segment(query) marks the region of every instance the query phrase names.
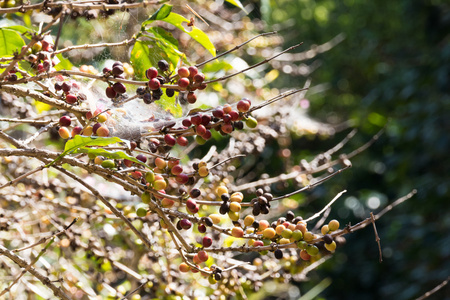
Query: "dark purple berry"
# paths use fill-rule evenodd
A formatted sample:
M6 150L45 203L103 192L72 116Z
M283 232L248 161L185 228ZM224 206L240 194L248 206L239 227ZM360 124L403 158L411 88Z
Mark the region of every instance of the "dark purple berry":
M125 85L119 82L117 82L112 86L115 92L119 94L122 94L126 92L126 88Z

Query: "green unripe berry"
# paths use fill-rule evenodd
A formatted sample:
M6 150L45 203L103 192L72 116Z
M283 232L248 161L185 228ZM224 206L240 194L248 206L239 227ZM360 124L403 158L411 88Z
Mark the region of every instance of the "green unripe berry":
M319 252L319 250L317 246L309 244L306 249L307 253L311 256L314 256L318 254Z
M304 241L300 241L297 243L297 247L302 250L305 250L307 248L308 244L308 243Z
M292 230L288 229L286 229L282 231L281 236L286 239L290 239L292 235Z
M229 211L228 213L228 217L233 221L238 221L240 216L239 213L240 212Z
M250 128L254 128L256 127L258 123L256 119L250 116L250 117L247 118L245 122L248 127Z
M295 241L299 241L303 239L303 235L301 231L299 230L295 230L292 232L292 236L291 236Z
M141 217L145 217L147 214L147 209L144 207L139 207L136 211L137 216Z
M148 171L145 176L146 181L150 183L154 181L155 181L155 175L153 171Z
M195 138L195 141L200 145L202 145L206 143L206 140L201 137L202 136L197 135Z
M151 199L151 196L149 192L145 191L141 196L141 198L142 202L146 204L150 203Z
M102 167L107 168L114 168L115 166L115 164L113 160L104 160L101 164Z

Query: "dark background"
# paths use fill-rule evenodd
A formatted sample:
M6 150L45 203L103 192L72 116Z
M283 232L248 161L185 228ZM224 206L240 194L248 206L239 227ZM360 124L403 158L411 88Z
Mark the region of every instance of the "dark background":
M340 190L347 189L344 199L336 203L331 215L345 222L356 223L414 189L418 191L416 196L392 210L376 223L384 256L383 264L378 262L378 247L371 227L348 236L346 244L338 250L336 255L314 274L311 281L300 285L302 293L314 287L322 278L329 277L333 283L319 295L324 299L415 299L445 280L450 275L450 207L449 202L450 142L449 138L450 126L450 4L445 1L351 1L303 1L268 1L252 2L257 6L250 16L266 21L267 30L277 29L284 40L284 48L302 41L306 47L325 43L340 33L345 34L345 40L329 51L303 62L291 62L294 67L304 63L309 65L320 63L320 67L311 74L313 85L326 84L322 92L307 96L311 102L310 115L319 120L336 124L350 119L358 130L356 137L344 148L349 152L366 142L385 125L385 133L372 147L352 160L353 168L312 192L325 201L331 199ZM334 144L349 131L344 131L328 141L296 140L297 146L307 145L323 149ZM283 75L272 83L274 87L299 87L298 77ZM450 290L447 286L428 299L450 299ZM373 196L381 202L380 208L373 210L366 203ZM317 202L318 209L324 205Z

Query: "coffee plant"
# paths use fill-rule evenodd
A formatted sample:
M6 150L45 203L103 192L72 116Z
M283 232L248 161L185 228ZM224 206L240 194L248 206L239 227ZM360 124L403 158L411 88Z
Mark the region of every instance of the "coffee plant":
M275 59L300 45L275 52L280 39L275 32L258 34L258 24L243 20L239 25L232 23L246 11L239 1L229 1L235 8L225 8L216 4L199 3L196 8L174 6L154 1L70 1L16 2L7 0L0 2L0 103L1 107L0 154L1 159L0 196L0 297L19 299L152 299L157 298L182 299L246 299L247 295L261 289L267 281L290 283L307 280L307 274L329 258L345 240L344 235L373 224L376 240L381 247L374 222L394 206L412 196L413 192L382 211L353 226L328 217L333 203L346 191L339 192L318 212L298 209L308 203L301 194L318 186L351 166L350 159L375 142L378 135L351 153L342 153L342 147L356 132L352 132L334 147L308 160L292 162L289 145L298 136L330 136L349 127L347 123L339 128L313 121L305 116L306 94L312 84L307 79L299 89L283 91L264 89L264 85L283 68ZM82 32L90 23L96 28L107 26L102 39L92 32L84 38ZM89 43L73 45L67 37L74 33ZM240 56L240 49L248 49L254 63L246 63ZM265 168L279 161L279 174L266 174ZM115 22L133 32L123 40ZM272 143L279 153L265 151ZM200 14L210 17L210 28Z

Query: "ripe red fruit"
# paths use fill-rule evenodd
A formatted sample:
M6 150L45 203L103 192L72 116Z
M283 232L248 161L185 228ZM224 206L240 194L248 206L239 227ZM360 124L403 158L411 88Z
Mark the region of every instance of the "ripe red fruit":
M131 173L131 176L136 179L140 179L142 177L142 173L139 171L135 171Z
M187 100L190 104L194 104L196 102L197 98L197 97L193 92L189 92L187 96Z
M240 117L238 112L234 111L231 111L229 114L229 115L231 119L231 121L235 121L239 120Z
M117 93L114 89L113 87L107 87L105 91L106 96L109 98L115 98L117 94Z
M71 125L71 120L69 116L62 116L59 121L59 123L61 126L65 126L67 127Z
M152 67L146 70L146 76L148 79L152 79L157 77L158 75L158 70L156 68Z
M205 79L205 75L203 73L199 73L195 75L194 75L193 79L195 83L202 83Z
M198 231L201 233L205 233L206 231L206 226L203 224L199 224L198 227Z
M136 159L144 163L147 161L147 157L142 154L138 154L136 157Z
M125 85L119 82L117 82L112 86L115 92L121 94L125 93L126 92L126 88Z
M185 119L182 121L182 125L186 127L190 127L192 124L190 120L189 119Z
M125 166L129 168L130 167L133 165L133 161L126 159L125 158L123 162Z
M197 204L195 207L191 209L192 208L188 208L188 211L193 214L195 214L199 211L199 207Z
M196 133L201 136L205 134L206 132L206 130L205 126L204 126L201 124L197 126L196 129Z
M189 77L193 78L196 74L197 75L199 71L198 72L198 68L194 66L190 66L189 68L188 66L189 76Z
M223 107L223 110L225 114L229 114L232 110L232 108L229 104L225 104Z
M190 83L189 79L187 78L180 78L177 83L180 88L184 89L188 87Z
M174 146L176 144L176 140L172 135L168 134L167 134L164 136L164 140L168 146Z
M254 241L254 242L252 246L256 247L263 246L264 246L264 245L263 241L259 240L258 240Z
M149 80L148 85L151 90L158 90L160 88L161 84L159 80L155 78L153 78Z
M183 78L184 77L189 77L190 73L188 68L186 67L182 67L178 69L178 75Z
M188 143L188 139L185 137L181 136L176 139L176 140L179 145L185 147L183 146L187 146Z
M205 236L202 241L203 248L204 247L206 248L211 246L212 244L212 239L209 237Z
M188 199L186 202L186 207L190 209L195 209L195 208L197 205L196 201L192 199Z
M191 118L191 122L192 124L197 126L201 124L202 122L202 116L199 114L195 114L197 115L193 115Z
M97 130L102 126L100 123L97 123L93 125L93 133L96 134L97 134Z
M124 71L124 69L122 65L116 64L118 65L113 65L112 71L113 75L121 75Z
M228 133L231 133L233 130L233 126L230 124L223 124L221 127L222 132L230 134Z
M181 219L183 220L180 220L180 224L181 228L186 230L191 228L192 224L189 220L185 219Z
M211 121L211 116L209 115L202 115L202 120L201 124L205 126L207 126Z
M249 100L244 99L240 100L237 104L237 108L239 112L247 112L250 108L251 104Z
M73 104L77 102L77 96L76 96L72 94L67 94L66 97L66 102L70 104Z
M226 123L230 123L232 120L231 115L229 114L225 114L223 117L223 121Z
M209 140L212 136L212 134L210 130L206 130L206 131L201 137L206 140Z
M73 128L71 133L71 137L75 137L73 136L80 134L82 129L82 127L78 126L77 126Z
M202 250L197 253L199 259L203 262L207 261L209 257L206 251Z
M70 91L71 87L71 85L66 82L63 82L61 86L61 87L63 91L63 92L68 93Z
M218 118L222 118L224 116L224 112L223 109L219 108L215 108L217 109L214 109L212 113L214 117Z
M178 183L182 184L186 184L189 180L189 176L186 174L182 173L178 175L177 174L176 178L175 178Z
M176 165L172 167L171 172L174 175L178 175L182 173L183 171L183 167L179 165Z

